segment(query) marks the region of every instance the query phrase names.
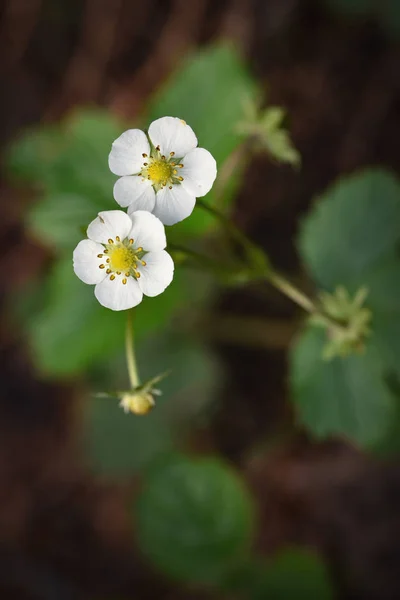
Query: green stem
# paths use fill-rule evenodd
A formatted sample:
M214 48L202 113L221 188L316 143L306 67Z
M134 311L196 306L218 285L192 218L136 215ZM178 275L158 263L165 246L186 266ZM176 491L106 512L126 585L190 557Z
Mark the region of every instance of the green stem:
M265 278L276 288L304 310L310 314L319 316L320 320L328 326L339 328L343 328L335 320L322 313L314 302L308 296L298 289L284 277L271 270L265 271ZM256 248L262 252L262 249L256 247L252 241L231 221L217 209L209 205L200 198L196 201L200 207L206 210L220 221L226 229L230 232L232 236L243 248L246 251Z
M302 308L307 312L314 314L318 312L317 308L310 298L303 293L287 280L283 277L274 272L268 272L266 277L271 284L289 298L295 303Z
M231 234L233 238L245 248L249 247L249 244L254 245L247 237L231 220L218 210L210 205L201 198L197 198L197 206L208 212L220 221L224 226Z
M130 384L131 388L134 389L140 385L139 377L134 348L133 323L133 310L129 310L127 313L126 334L125 343L127 366Z

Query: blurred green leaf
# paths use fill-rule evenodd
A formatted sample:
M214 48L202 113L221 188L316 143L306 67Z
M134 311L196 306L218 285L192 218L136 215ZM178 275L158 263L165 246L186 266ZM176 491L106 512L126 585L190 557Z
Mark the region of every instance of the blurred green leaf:
M121 132L121 125L107 113L99 109L81 109L69 115L60 125L45 126L40 125L27 131L13 143L9 150L5 163L14 178L33 184L37 184L51 195L58 197L68 194L85 196L95 204L98 210L102 209L115 208L112 192L115 177L109 170L107 161L112 142Z
M71 258L55 261L47 285L46 303L36 315L26 315L28 322L28 332L34 360L38 369L46 375L72 375L81 372L91 364L110 354L124 342L124 315L106 309L100 306L93 294L94 286L86 286L74 275Z
M204 584L217 582L247 554L254 529L254 512L250 497L242 482L226 465L215 459L193 459L175 456L163 460L150 471L144 481L143 488L135 506L135 529L139 545L144 554L160 569L173 578L184 581Z
M289 133L283 124L285 117L285 110L277 106L268 106L262 109L258 107L258 102L248 103L245 106L243 119L237 124L237 131L241 133L245 138L251 139L256 150L267 153L279 162L291 164L296 167L300 166L301 160L300 154L293 144Z
M303 221L298 242L300 252L307 268L318 284L331 290L339 285L359 287L364 284L364 274L386 255L392 255L400 240L400 183L392 174L381 169L370 169L344 178L335 183L320 197L315 206Z
M248 584L244 596L250 600L262 600L266 599L281 600L304 600L308 599L329 600L333 599L333 592L326 567L319 557L308 551L292 548L280 552L270 561L255 563L248 575Z
M58 250L73 250L80 240L84 237L81 229L86 230L89 223L97 216L98 208L88 197L82 196L75 194L61 194L55 195L51 195L46 197L35 205L28 214L27 221L28 226L33 236L37 238L43 244Z
M71 376L82 372L93 364L106 361L124 344L125 321L126 317L125 312L115 312L102 307L94 297L94 287L83 284L74 274L72 266L72 257L55 261L49 278L46 301L37 314L25 314L27 322L30 341L36 366L45 375ZM140 339L144 332L148 334L166 323L174 312L184 300L185 296L181 283L181 274L177 273L173 282L162 295L152 298L145 298L136 310L135 334Z
M42 187L56 185L53 168L57 157L60 153L63 145L63 137L61 132L56 125L41 125L23 132L13 143L8 150L5 163L8 170L13 178L17 183L20 181L24 183L36 183L41 185Z
M148 122L166 115L177 116L187 121L198 137L199 145L210 151L216 159L219 170L241 141L241 137L236 131L235 126L242 116L244 101L258 94L258 85L231 44L219 44L198 52L187 58L156 96L150 106L148 113ZM196 208L191 217L178 224L169 230L174 240L178 237L201 234L212 226L213 218ZM213 204L215 199L212 190L206 197ZM232 192L223 203L226 207L233 196Z
M356 442L361 446L370 447L382 440L389 429L395 414L395 398L386 385L384 379L384 365L374 345L370 342L362 355L343 358L336 358L328 362L321 359L326 334L314 328L308 328L299 337L290 354L290 383L293 401L297 409L298 420L317 438L340 436Z
M176 441L180 441L190 431L188 423L193 421L213 400L217 384L218 370L216 363L203 348L186 337L173 335L170 333L149 337L138 345L137 351L140 375L143 381L169 369L169 375L157 386L162 392L161 396L155 398L156 405L152 412L142 417L124 413L118 405L118 399L89 397L84 405L83 440L87 461L96 472L111 477L118 477L130 475L147 466L150 461L171 449ZM105 374L108 385L113 381L111 374ZM126 381L125 363L124 368L124 381Z
M173 445L171 430L164 421L157 405L152 412L144 416L126 414L120 406L117 398L107 398L89 397L85 403L83 410L82 432L83 440L83 448L88 465L97 473L112 478L126 477L138 471L156 457L172 449ZM168 398L156 399L157 404L168 400Z

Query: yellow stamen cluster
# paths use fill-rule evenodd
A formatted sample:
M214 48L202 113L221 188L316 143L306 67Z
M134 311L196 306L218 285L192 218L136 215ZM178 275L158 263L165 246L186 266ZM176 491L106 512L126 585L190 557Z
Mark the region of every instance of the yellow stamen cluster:
M144 178L150 180L157 191L167 186L172 190L172 185L179 183L183 181L183 177L177 175L178 169L184 166L182 163L177 164L174 158L175 153L171 152L168 158L164 155L161 154L159 145L152 152L150 157L146 154L142 155L145 160L140 175Z
M99 264L100 269L106 269L107 275L110 275L110 280L114 281L117 275L125 274L121 281L125 286L127 283L127 278L131 276L136 279L140 278L140 273L138 270L138 264L145 266L146 262L141 258L144 253L143 247L133 248L134 239L127 239L121 242L120 237L116 236L115 240L109 239L102 254L97 255L98 258L106 257L105 262Z

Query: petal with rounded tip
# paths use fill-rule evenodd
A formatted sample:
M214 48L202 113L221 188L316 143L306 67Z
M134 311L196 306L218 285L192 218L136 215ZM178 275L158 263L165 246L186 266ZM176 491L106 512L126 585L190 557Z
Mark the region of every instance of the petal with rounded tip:
M159 252L150 252L144 256L145 265L138 265L138 269L141 275L138 281L139 286L144 294L151 297L161 294L172 281L174 272L174 264L170 255L165 251Z
M195 196L191 194L180 184L172 185L172 189L166 187L157 192L156 197L156 203L153 212L165 225L172 225L184 219L190 215L194 208L196 200Z
M212 187L217 175L217 168L215 159L208 151L202 148L195 148L186 155L182 160L184 166L179 173L183 178L182 185L187 191L197 197L201 197L207 194Z
M73 253L73 266L75 274L86 284L96 284L102 281L105 277L105 269L101 269L100 264L104 263L104 258L99 258L98 255L103 253L104 247L100 244L88 239L89 240L82 240L76 247Z
M126 279L126 284L121 283L125 279L123 275L117 276L112 281L109 275L101 282L96 285L95 290L95 295L100 304L105 307L115 311L126 310L137 306L142 300L143 294L136 280L131 276Z
M163 250L166 246L166 240L165 229L161 221L157 217L150 213L145 211L136 211L131 214L132 226L128 237L134 239L134 248L142 247L145 251L150 252L155 251L155 252Z
M197 139L191 127L183 120L175 117L162 117L152 122L149 128L148 133L154 147L159 146L161 154L169 157L172 151L178 159L182 157L197 146Z
M99 213L97 218L92 221L89 225L87 231L88 238L96 242L107 244L109 239L115 240L117 236L120 237L121 241L127 237L132 227L132 222L130 217L124 212L120 210L113 210L111 211L104 211Z
M150 146L147 138L144 132L138 129L131 129L126 131L113 142L108 161L110 170L115 174L120 176L137 174L141 171L144 160L143 154L150 155Z

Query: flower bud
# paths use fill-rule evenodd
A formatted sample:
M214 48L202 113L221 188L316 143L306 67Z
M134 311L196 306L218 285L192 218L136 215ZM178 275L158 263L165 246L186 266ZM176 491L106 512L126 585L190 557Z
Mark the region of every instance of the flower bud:
M126 413L130 412L137 415L145 415L152 409L155 404L152 394L144 390L133 392L128 392L123 395L120 402L120 406L123 408Z

